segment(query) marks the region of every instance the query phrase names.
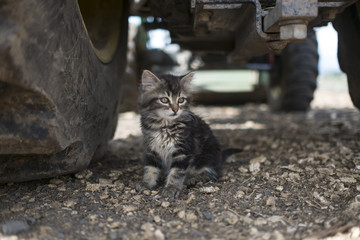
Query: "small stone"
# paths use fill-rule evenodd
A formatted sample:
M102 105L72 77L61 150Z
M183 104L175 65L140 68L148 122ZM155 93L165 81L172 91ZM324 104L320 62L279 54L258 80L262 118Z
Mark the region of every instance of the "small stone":
M14 235L24 231L30 230L30 226L29 225L25 220L11 220L13 221L8 221L2 224L2 232L6 235Z
M178 212L177 216L181 219L185 219L185 215L186 215L184 210L182 210Z
M239 190L238 192L237 190L235 197L238 199L240 199L244 197L245 193L243 191Z
M253 162L255 163L250 163L249 167L249 171L253 174L258 173L260 170L260 162Z
M211 213L207 211L206 211L202 213L204 214L203 215L206 220L212 220L212 218L213 218Z
M158 229L156 231L155 229L154 235L156 240L165 240L165 237L162 231Z
M317 169L320 174L329 175L334 175L334 170L329 168L319 168Z
M104 193L100 195L100 199L103 200L109 198L109 195Z
M214 193L220 190L219 189L218 187L217 187L210 186L206 187L201 187L199 190L200 192L205 193Z
M40 234L43 235L48 235L52 233L53 231L54 230L50 227L48 226L40 226L39 231L40 229Z
M96 192L94 191L99 191L100 189L100 184L95 184L87 183L86 186L85 190L87 191Z
M194 199L195 201L195 195L191 193L189 197L186 201L187 204L190 204Z
M132 197L134 198L133 199L136 201L140 201L141 199L141 195L136 195Z
M95 214L90 214L88 217L90 221L95 222L99 217L99 215Z
M115 188L119 191L122 191L125 187L124 183L123 183L119 181L115 181L114 184Z
M121 226L121 222L113 222L110 226L111 229L113 229L117 228Z
M278 191L282 191L283 190L283 186L280 185L276 187L277 192Z
M109 173L109 177L113 180L114 180L118 179L122 174L122 171L118 170L111 170L110 175Z
M254 174L255 174L260 171L260 163L264 163L266 161L266 157L262 155L261 156L251 159L249 165L249 171Z
M350 183L356 183L357 182L355 178L351 177L341 177L340 180L341 182Z
M123 211L126 213L132 212L137 210L137 207L132 205L124 205L123 207Z
M283 221L283 217L275 215L274 216L268 217L267 220L268 221L272 223L275 223L280 222L284 224L286 224L284 220Z
M233 225L237 223L238 221L239 220L237 215L229 211L224 211L223 214L225 220L228 224Z
M144 190L143 193L144 195L149 196L151 194L150 190Z
M265 225L268 223L266 219L262 218L258 218L254 221L254 225L256 226L260 226Z
M195 213L191 211L187 211L189 212L186 212L185 220L190 223L192 223L198 220L198 219Z
M239 167L238 170L242 173L247 173L249 170L248 169L243 167Z
M112 186L115 184L113 184L111 179L108 179L100 178L99 181L100 186Z
M271 196L267 198L266 203L267 206L275 206L276 202L276 198L272 196Z
M155 230L154 225L148 222L141 225L141 230L146 231L144 232L148 231L151 232Z
M144 232L143 239L154 239L154 233L153 233L155 229L153 225L150 223L144 223L145 224L141 225L141 228Z
M72 200L67 200L69 201L64 202L64 206L70 208L76 205L78 203L76 201Z
M83 178L88 179L94 174L89 170L85 170L80 172L79 172L75 174L75 177L78 179L85 179Z
M331 204L330 203L328 200L327 201L325 197L320 195L318 192L314 192L313 195L313 197L320 201L321 203L327 206Z
M161 222L161 218L157 215L155 216L154 217L154 222L156 223L160 223Z
M273 233L273 239L276 240L283 240L286 238L277 230L276 229Z
M170 202L164 201L166 202L162 202L161 205L162 207L166 208L170 206Z
M62 180L55 178L52 179L51 180L50 178L49 183L59 185L64 183Z
M360 237L360 228L358 227L352 227L350 231L350 239L359 239Z

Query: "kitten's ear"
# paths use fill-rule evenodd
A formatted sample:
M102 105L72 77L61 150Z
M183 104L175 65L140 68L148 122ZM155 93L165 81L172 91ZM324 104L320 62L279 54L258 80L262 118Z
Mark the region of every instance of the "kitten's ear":
M156 88L160 81L152 72L148 70L144 70L141 79L141 86L143 90L150 90Z
M195 73L196 72L191 72L187 74L181 78L180 82L182 85L184 87L190 90L191 88L191 82Z

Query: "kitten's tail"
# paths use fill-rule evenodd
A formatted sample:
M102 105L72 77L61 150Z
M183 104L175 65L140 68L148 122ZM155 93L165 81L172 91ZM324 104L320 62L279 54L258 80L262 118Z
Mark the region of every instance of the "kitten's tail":
M243 151L243 149L233 148L228 148L230 149L226 149L222 151L222 158L223 162L225 162L227 158L234 154L238 153Z

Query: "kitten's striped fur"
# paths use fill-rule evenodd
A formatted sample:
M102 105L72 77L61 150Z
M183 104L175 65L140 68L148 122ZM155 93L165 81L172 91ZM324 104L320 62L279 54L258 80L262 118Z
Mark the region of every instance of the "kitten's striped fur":
M160 174L164 172L165 178L165 186L161 194L166 197L177 197L181 191L184 184L191 185L195 184L199 180L203 181L216 180L219 176L223 163L223 159L220 147L209 126L199 117L190 111L191 98L191 81L194 73L190 73L184 76L179 77L171 75L166 75L157 77L149 71L145 70L142 75L139 98L139 103L141 118L141 127L144 137L145 154L144 161L144 173L142 182L137 185L137 190L140 191L145 188L152 189L158 184Z

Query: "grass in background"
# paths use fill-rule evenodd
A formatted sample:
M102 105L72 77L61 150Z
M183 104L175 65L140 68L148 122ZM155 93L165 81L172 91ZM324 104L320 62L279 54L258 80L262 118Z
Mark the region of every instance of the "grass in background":
M318 87L317 89L322 91L337 92L348 92L347 78L345 73L340 72L335 72L337 73L332 73L320 74L318 78Z
M197 71L194 78L193 83L196 87L201 88L198 90L203 90L221 92L248 92L253 90L254 86L258 81L258 72L250 70L208 70L206 71Z

